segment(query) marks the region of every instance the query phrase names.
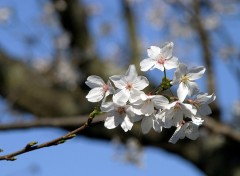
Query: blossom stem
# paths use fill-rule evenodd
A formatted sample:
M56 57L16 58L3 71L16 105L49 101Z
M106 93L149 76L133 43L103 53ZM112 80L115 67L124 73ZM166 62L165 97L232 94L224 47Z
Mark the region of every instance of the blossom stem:
M167 79L166 74L166 70L164 66L164 79Z

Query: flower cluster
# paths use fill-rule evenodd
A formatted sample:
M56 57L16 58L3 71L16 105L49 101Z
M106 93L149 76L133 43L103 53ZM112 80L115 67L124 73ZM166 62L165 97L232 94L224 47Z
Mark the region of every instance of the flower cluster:
M176 130L168 142L175 143L180 139L182 139L186 136L194 141L199 135L198 128L204 121L204 116L211 114L211 110L208 104L215 100L216 96L214 94L210 95L200 92L198 85L195 81L203 76L205 68L201 66L197 67L189 68L184 64L179 62L178 58L172 55L173 43L169 42L162 47L152 46L147 50L148 54L148 57L140 62L141 71L146 71L154 69L158 69L164 72L164 76L161 83L157 89L146 94L143 90L150 84L147 78L143 76L138 76L136 69L134 65L130 65L127 71L124 75L115 75L110 77L106 84L99 76L88 76L86 83L91 89L86 98L91 102L101 102L101 111L107 113L107 117L105 121L104 126L109 129L112 129L120 125L125 132L132 129L133 123L141 120L141 129L144 134L148 133L153 128L156 132L161 132L163 128L168 128L175 126ZM174 78L171 80L166 77L166 71L171 69L176 69L175 71ZM170 88L176 85L178 86L176 96L171 92ZM163 90L169 90L173 96L165 95ZM109 98L106 98L110 95L113 95Z

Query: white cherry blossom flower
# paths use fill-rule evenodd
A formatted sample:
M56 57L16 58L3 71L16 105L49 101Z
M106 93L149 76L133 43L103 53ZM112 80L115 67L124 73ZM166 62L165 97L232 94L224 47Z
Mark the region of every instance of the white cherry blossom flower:
M212 113L211 109L208 104L209 104L215 100L216 98L215 94L209 95L206 93L201 93L197 94L195 99L191 100L190 98L188 101L197 108L197 112L200 116L204 116L208 115Z
M111 76L110 78L113 82L116 87L118 88L113 96L113 101L117 103L121 102L125 103L129 100L131 102L132 102L136 101L142 92L141 90L142 90L149 85L149 83L146 77L137 75L136 69L134 65L130 65L125 75L119 75Z
M167 70L175 68L178 66L178 58L172 56L173 45L175 45L171 42L170 42L166 44L161 48L160 48L156 46L152 46L147 50L149 59L148 57L140 62L141 71L145 71L152 70L156 68L162 71L164 71L164 67Z
M205 71L205 69L203 66L195 67L188 69L186 65L181 63L180 63L178 68L176 69L173 80L171 82L172 85L179 84L179 86L177 90L177 93L180 101L183 102L185 99L187 95L191 96L199 92L199 90L198 86L194 81L200 78L201 78Z
M136 117L132 110L132 107L129 105L120 105L113 102L104 102L101 107L101 109L103 112L107 112L107 117L105 121L104 126L109 129L111 129L115 128L119 125L121 124L122 129L126 132L132 128L134 122L139 120L139 117Z
M161 95L147 95L144 93L142 93L137 101L132 103L134 110L135 113L139 115L142 115L149 116L154 113L155 108L158 109L162 108L167 105L169 104L169 102L167 98Z
M192 118L192 117L196 115L197 111L195 107L193 105L184 103L180 101L175 101L169 104L170 105L165 106L165 109L158 114L157 117L163 121L164 125L165 128L169 128L172 126L179 126L182 122L184 117Z
M195 123L192 121L188 121L190 122L184 122L178 126L174 133L170 139L169 142L174 144L180 139L186 138L185 137L185 136L190 139L192 140L196 140L199 136L199 129L198 131L199 125L202 123L200 122Z
M86 82L85 82L91 89L87 95L86 98L87 98L89 102L97 102L101 101L101 100L109 95L114 93L114 89L111 84L109 80L107 84L105 84L101 77L94 75L88 77Z

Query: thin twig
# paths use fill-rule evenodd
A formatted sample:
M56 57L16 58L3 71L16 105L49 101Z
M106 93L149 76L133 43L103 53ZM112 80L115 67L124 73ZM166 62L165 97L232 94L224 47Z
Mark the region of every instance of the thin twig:
M26 145L23 149L17 151L6 155L0 156L0 160L3 160L12 161L16 160L16 156L18 156L25 153L35 150L36 150L47 147L55 146L63 143L67 140L74 138L76 135L76 134L90 126L94 118L98 113L95 111L93 111L89 116L89 117L85 123L80 127L60 137L50 141L37 145L36 146L37 142L31 142Z

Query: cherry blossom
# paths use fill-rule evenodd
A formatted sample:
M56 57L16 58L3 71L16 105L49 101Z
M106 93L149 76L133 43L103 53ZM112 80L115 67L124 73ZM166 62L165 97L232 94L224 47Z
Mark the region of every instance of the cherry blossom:
M182 63L181 62L175 72L173 80L171 82L172 85L179 84L179 86L177 90L177 94L179 98L179 99L182 103L185 99L187 95L191 96L199 92L199 88L197 84L194 81L200 78L201 78L205 71L205 69L203 66L195 67L188 69L188 67L184 64Z
M152 46L147 50L149 58L147 58L141 61L140 65L141 69L141 71L146 71L151 70L155 68L160 69L158 70L164 71L165 68L167 70L175 68L178 66L178 58L172 56L173 44L174 43L170 42L166 44L161 48L160 48L156 46Z
M194 106L190 104L184 103L178 100L179 101L175 101L164 107L166 108L162 111L160 113L158 116L158 118L162 120L165 128L169 128L172 126L179 126L182 122L184 117L192 118L192 117L196 115L197 111L197 110Z
M107 112L107 117L105 121L104 126L109 129L111 129L115 128L119 125L121 124L122 129L126 132L132 128L134 122L140 119L136 117L132 110L132 107L129 105L120 105L113 102L104 102L101 107L101 109L103 112Z
M125 75L119 75L111 76L110 79L118 89L117 89L115 94L113 96L113 101L117 103L121 102L125 103L129 100L131 102L132 102L136 101L142 92L141 90L142 90L149 85L149 83L146 77L137 75L136 69L134 65L130 65Z
M180 139L182 139L186 137L192 140L196 140L199 136L199 131L198 129L200 124L203 124L200 122L194 123L194 121L191 121L187 122L183 121L183 123L179 125L170 139L169 142L174 144Z
M101 77L94 75L88 77L86 82L85 82L91 89L87 95L86 98L87 98L89 102L98 102L102 100L104 98L111 94L113 94L114 90L114 89L111 84L109 80L107 84L105 84Z
M201 93L197 94L195 99L191 100L190 98L188 101L197 108L197 112L200 116L204 116L208 115L212 113L211 109L208 104L209 104L215 100L216 98L215 94L209 95L206 93Z
M147 95L144 93L142 93L137 101L132 103L132 104L134 108L134 112L139 115L142 115L149 116L154 113L154 110L157 109L163 108L165 106L169 104L169 102L167 98L161 95Z

